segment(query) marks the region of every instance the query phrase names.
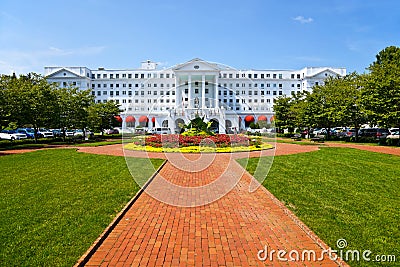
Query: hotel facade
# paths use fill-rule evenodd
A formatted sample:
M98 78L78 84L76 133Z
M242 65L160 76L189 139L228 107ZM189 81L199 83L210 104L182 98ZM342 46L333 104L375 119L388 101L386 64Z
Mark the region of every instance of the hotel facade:
M179 132L181 123L186 123L197 116L204 117L204 121L212 121L213 127L221 133L240 131L248 127L251 122L265 121L269 123L274 120L273 103L275 98L303 91L311 91L313 86L323 84L325 79L330 76L346 76L346 68L316 67L308 67L298 70L240 70L196 58L187 62L164 69L157 68L157 63L148 60L141 63L141 67L136 69L123 69L117 70L101 68L94 70L84 67L45 67L45 76L50 83L56 83L61 87L73 86L84 90L91 89L96 102L114 101L120 105L122 111L120 115L124 127L134 127L141 126L150 128L168 127L172 132Z

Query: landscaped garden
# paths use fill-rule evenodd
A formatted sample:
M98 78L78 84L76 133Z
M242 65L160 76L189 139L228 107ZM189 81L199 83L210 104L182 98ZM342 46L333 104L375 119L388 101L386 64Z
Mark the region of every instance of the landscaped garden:
M136 193L139 189L126 166L125 158L121 157L86 154L77 152L71 149L53 149L0 157L0 167L2 171L0 201L1 216L0 221L0 266L72 266L99 236L122 208ZM144 179L151 176L155 169L161 164L163 160L153 159L137 159L130 164L137 164L131 171L135 178Z
M352 149L336 148L322 148L319 151L301 154L281 156L275 156L273 165L263 185L292 211L324 241L333 249L337 249L336 243L337 239L345 239L348 244L347 250L372 250L371 258L378 254L400 256L400 231L399 226L400 216L398 210L400 206L400 194L398 189L400 185L400 157ZM254 173L258 164L259 158L238 160L250 173ZM348 262L352 266L372 266L379 263L361 261L359 262L354 261ZM385 263L392 267L397 263ZM267 173L267 169L258 173ZM265 177L255 177L259 180ZM382 262L378 266L385 266Z
M124 149L133 150L141 150L149 152L179 152L183 153L216 152L231 152L254 151L273 148L273 146L262 141L262 138L256 136L250 137L243 135L214 134L210 129L211 123L202 121L205 118L196 117L186 125L182 125L182 127L185 131L181 134L177 134L144 136L134 138L132 143L125 145Z

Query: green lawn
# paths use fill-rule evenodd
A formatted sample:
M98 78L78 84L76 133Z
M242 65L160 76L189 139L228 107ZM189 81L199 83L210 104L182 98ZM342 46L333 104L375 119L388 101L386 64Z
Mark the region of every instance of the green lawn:
M273 165L263 185L279 199L290 209L308 226L333 249L337 249L336 241L341 238L346 239L348 244L346 249L371 250L374 256L378 254L396 255L397 262L385 265L388 266L399 266L400 262L400 167L400 157L352 149L336 148L321 148L321 151L293 155L275 156ZM384 266L374 262L358 262L350 261L351 266ZM250 173L254 173L258 158L252 158L247 165L247 169ZM240 160L241 165L245 165L246 160Z
M0 266L72 266L97 238L120 210L136 193L139 189L127 168L124 157L105 156L79 153L71 149L53 149L0 157L0 169L2 174L0 180L0 208L1 212L0 221ZM162 164L162 160L137 159L129 163L136 162L138 168L132 168L134 178L143 179L151 176L155 169Z

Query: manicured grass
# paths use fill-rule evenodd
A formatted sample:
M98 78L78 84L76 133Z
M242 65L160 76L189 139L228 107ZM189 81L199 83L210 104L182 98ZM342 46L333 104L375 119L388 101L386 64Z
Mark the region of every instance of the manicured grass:
M270 191L290 209L308 226L333 249L337 249L336 241L341 238L346 239L348 244L345 250L357 249L361 251L372 250L371 258L379 254L396 255L397 263L387 263L387 266L399 266L400 256L400 230L399 226L400 216L399 210L400 206L400 157L352 149L338 148L323 148L315 152L283 156L276 156L271 169L263 184ZM246 168L250 173L254 172L259 159L255 158L249 160ZM378 262L350 261L351 266L376 266ZM245 165L246 160L239 160L240 164Z
M0 266L72 266L97 238L120 210L136 193L139 189L127 168L124 157L96 155L80 153L70 149L53 149L0 157L0 167L2 174L0 181L0 207L1 211L0 224ZM137 159L129 163L138 165L132 171L135 178L142 179L150 177L154 171L162 162L162 160Z

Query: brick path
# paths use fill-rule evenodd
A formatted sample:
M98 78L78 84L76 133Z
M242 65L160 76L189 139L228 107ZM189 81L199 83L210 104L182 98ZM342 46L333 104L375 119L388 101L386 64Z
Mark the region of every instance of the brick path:
M252 177L232 158L232 154L203 155L187 154L183 157L179 154L167 154L168 161L145 191L127 211L121 220L87 262L85 266L291 266L338 266L338 264L325 257L324 261L287 262L277 261L277 255L273 253L273 260L260 261L257 256L258 251L268 246L268 251L281 249L287 251L296 250L301 254L302 250L314 250L319 255L327 246L321 241L270 193L263 187L259 187L255 192L249 193L249 185ZM294 153L293 145L278 144L277 154ZM107 147L96 149L92 148L80 148L80 151L104 153ZM107 146L112 155L120 155L121 151L117 146ZM295 146L303 152L319 149L313 146ZM292 148L285 152L279 150L286 147ZM136 156L144 156L139 152Z

